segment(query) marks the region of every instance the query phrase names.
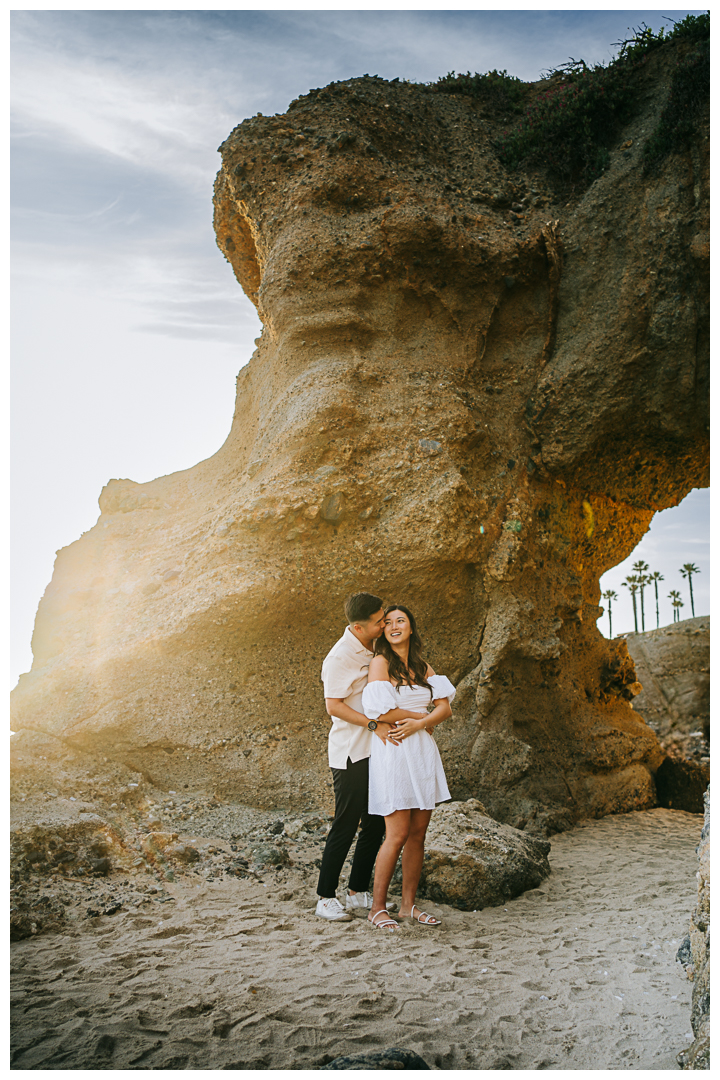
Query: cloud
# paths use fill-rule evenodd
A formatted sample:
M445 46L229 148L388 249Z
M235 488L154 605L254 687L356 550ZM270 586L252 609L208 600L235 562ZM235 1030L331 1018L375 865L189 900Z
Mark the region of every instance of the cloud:
M13 12L13 132L18 154L49 139L70 155L96 154L149 174L153 172L190 191L207 192L218 163L216 147L240 119L257 111L284 111L289 101L314 86L366 72L426 81L452 70L504 68L525 79L538 79L543 68L565 62L569 50L591 62L609 58L611 38L638 13L624 12L508 11L439 11L141 12Z
M189 279L170 284L166 292L161 289L150 297L144 305L135 305L139 315L143 309L152 316L149 320L133 323L133 330L177 338L224 341L235 345L240 338L246 340L260 333L261 325L254 308L248 306L249 302L243 302L238 285L233 291L214 288L215 282Z
M21 138L63 134L70 145L88 146L139 166L175 175L190 185L202 185L214 167L214 149L239 119L260 109L283 111L290 99L328 81L368 72L419 80L434 79L450 70L505 68L525 79L537 79L543 68L565 62L569 49L589 62L610 58L610 42L639 12L506 11L438 11L142 12L16 12L13 16L13 112Z
M189 243L187 238L180 233L167 235L161 244L114 246L111 255L101 250L69 249L61 253L52 245L26 244L16 257L14 266L16 318L29 318L39 290L57 292L59 276L65 292L88 297L88 303L113 302L119 320L135 332L168 337L236 343L239 339L250 340L260 332L260 323L254 307L244 295L231 270L209 236L204 244Z
M204 185L212 171L207 119L208 113L213 113L217 127L227 128L230 116L218 118L212 102L197 101L197 91L183 90L176 79L152 81L98 66L93 59L43 55L29 56L15 80L13 93L15 125L23 135L28 134L35 140L51 137L71 148L91 147L96 153L108 154L148 171L171 173L191 188ZM48 79L58 88L51 96L47 92Z

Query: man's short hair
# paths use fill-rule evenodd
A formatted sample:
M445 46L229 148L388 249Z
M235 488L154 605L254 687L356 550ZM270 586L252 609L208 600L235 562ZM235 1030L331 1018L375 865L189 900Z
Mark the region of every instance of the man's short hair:
M344 605L346 617L349 625L368 621L372 615L378 612L382 607L382 602L381 598L366 592L359 592L348 597Z

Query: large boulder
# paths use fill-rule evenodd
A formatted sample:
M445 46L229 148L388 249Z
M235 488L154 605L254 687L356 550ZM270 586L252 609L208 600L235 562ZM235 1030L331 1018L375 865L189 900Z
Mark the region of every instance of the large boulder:
M691 1022L694 1038L692 1044L677 1056L681 1069L710 1069L710 788L705 796L705 817L698 852L698 899L692 918L689 934L680 947L678 958L685 966L687 974L693 981Z
M419 888L420 895L436 902L448 904L461 910L479 910L487 906L500 906L529 889L536 888L551 873L548 858L551 843L492 820L479 800L441 804L434 812L426 838L425 858Z
M224 141L214 200L217 242L264 323L257 350L239 374L232 430L217 453L194 467L147 483L112 479L101 495L98 524L59 554L35 624L33 666L14 692L14 731L40 730L67 746L140 772L159 787L180 789L186 783L264 807L320 807L332 798L325 748L328 725L318 675L323 656L343 631L342 600L363 588L415 609L433 666L460 685L454 718L437 733L454 797L480 797L496 818L538 833L552 832L585 817L655 805L654 773L664 756L654 733L629 706L639 686L624 642L608 642L598 630L601 575L631 552L657 512L708 481L708 119L702 115L691 146L646 175L641 154L666 104L679 46L661 46L634 73L633 108L608 152L605 171L589 186L561 187L538 170L507 169L498 156L507 118L491 104L409 83L362 77L308 92L280 115L243 120ZM558 80L527 87L528 99L543 100Z

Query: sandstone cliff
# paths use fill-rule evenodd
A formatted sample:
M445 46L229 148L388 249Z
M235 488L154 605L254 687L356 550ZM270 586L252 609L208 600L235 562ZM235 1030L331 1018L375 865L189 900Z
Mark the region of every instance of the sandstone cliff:
M667 99L672 52L654 53L640 81L636 115L617 136L606 172L586 190L560 196L541 173L506 172L495 147L506 118L467 98L367 76L332 85L294 101L285 115L244 120L224 142L214 201L217 241L264 323L257 350L239 375L233 428L218 454L192 468L145 484L113 479L102 492L98 524L60 554L40 606L33 639L34 664L15 692L14 730L41 733L42 768L51 773L57 752L80 754L101 792L103 768L121 765L166 788L200 788L262 806L317 806L328 796L327 731L318 673L322 657L342 631L342 599L362 587L415 609L432 664L461 686L453 719L437 732L454 798L478 797L497 819L538 833L563 829L578 818L655 805L653 775L664 755L655 734L631 709L640 688L624 642L607 642L597 629L600 575L630 554L656 511L676 504L692 487L707 484L708 283L708 127L652 176L643 177L641 150Z

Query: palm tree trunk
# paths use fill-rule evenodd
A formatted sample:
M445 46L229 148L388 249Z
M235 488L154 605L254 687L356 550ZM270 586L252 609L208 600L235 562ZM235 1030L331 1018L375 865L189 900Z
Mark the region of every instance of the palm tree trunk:
M644 587L641 586L640 591L641 610L642 626L642 631L645 632L644 604Z
M659 628L659 603L658 588L658 584L655 580L654 587L655 585L656 607L656 620L657 628Z
M694 606L694 602L692 582L692 574L688 573L688 578L690 590L691 602L691 607L693 618L695 617Z
M632 593L633 608L634 618L635 632L638 633L637 605L636 594Z
M611 601L608 601L609 628L610 634L610 639L612 639L612 612Z

